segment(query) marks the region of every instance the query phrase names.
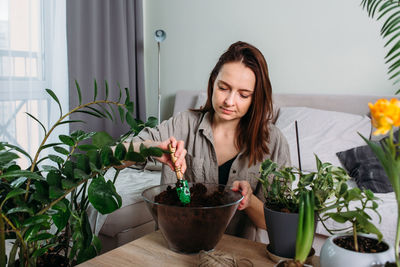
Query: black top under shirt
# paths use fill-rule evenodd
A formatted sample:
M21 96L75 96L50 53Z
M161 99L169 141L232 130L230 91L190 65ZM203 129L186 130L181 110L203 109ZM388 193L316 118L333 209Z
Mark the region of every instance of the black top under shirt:
M230 169L234 160L235 160L237 156L235 156L235 157L227 161L218 168L218 183L221 184L226 185L227 181L228 181Z

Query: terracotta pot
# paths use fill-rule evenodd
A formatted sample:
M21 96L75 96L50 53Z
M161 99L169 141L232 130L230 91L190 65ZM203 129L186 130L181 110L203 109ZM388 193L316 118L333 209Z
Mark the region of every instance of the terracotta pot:
M354 267L377 266L384 265L388 261L394 261L394 251L393 247L385 242L388 247L386 251L375 253L364 253L356 252L351 250L345 249L337 245L333 241L334 239L341 236L345 236L347 234L342 234L340 235L334 235L328 238L325 242L321 250L320 255L320 263L321 267L326 267L349 266ZM370 235L359 234L368 237L375 238Z

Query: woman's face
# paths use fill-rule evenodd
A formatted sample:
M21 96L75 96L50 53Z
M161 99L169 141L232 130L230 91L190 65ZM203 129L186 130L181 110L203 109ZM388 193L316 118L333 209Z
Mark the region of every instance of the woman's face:
M252 102L256 79L255 75L251 69L247 67L242 63L238 62L231 62L223 65L215 80L213 87L212 104L215 112L214 119L217 121L233 121L235 120L239 121L247 112Z

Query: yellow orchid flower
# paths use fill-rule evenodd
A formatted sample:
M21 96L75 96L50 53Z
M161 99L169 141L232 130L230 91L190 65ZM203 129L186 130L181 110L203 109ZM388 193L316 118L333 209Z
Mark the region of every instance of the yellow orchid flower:
M373 126L377 129L373 134L375 135L386 134L393 126L400 127L400 102L398 99L392 98L390 101L386 99L379 99L375 104L369 103L369 107L371 112Z

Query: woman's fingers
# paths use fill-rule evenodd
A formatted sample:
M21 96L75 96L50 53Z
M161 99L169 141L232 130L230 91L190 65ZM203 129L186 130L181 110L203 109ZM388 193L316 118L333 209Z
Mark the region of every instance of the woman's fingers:
M241 190L241 195L242 193L243 198L238 207L239 210L243 210L247 208L250 204L251 197L253 192L252 191L251 187L248 181L234 181L232 185L232 189L233 191L237 191Z
M181 172L184 173L185 172L187 167L185 157L187 153L187 151L184 146L184 141L180 140L179 141L174 138L176 137L171 136L171 137L164 141L160 143L158 147L164 150L169 150L169 145L176 149L174 154L176 158L176 160L174 164L172 161L171 156L167 154L164 154L160 157L156 159L162 163L166 164L172 169L170 170L175 170L175 167L179 167L181 168Z

